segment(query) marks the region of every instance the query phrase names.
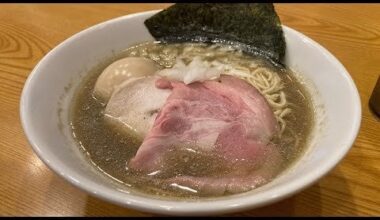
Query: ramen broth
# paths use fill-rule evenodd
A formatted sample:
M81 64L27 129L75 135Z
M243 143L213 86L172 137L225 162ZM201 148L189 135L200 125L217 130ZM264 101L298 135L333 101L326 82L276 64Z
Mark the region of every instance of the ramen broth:
M153 177L128 169L127 163L136 153L143 140L132 135L114 128L104 120L104 113L106 105L94 98L93 93L94 86L98 77L107 66L118 59L129 56L144 57L154 60L163 68L169 68L174 65L177 57L181 56L185 63L189 63L194 57L199 56L202 60L215 65L222 63L235 65L231 68L246 70L256 70L260 68L266 71L272 71L279 79L282 86L281 92L286 99L286 104L278 110L274 108L281 105L274 102L285 102L276 100L281 98L269 93L266 97L276 97L270 106L276 114L276 118L283 121L281 125L281 131L271 141L278 148L282 158L279 170L276 171L276 176L283 172L299 158L307 148L314 124L313 105L310 95L301 78L288 69L284 69L274 66L263 58L246 55L237 50L216 45L192 44L188 43L178 44L162 44L155 42L145 42L131 47L107 60L89 72L83 80L77 91L72 103L71 120L72 131L75 139L88 158L100 171L122 182L129 189L159 196L181 198L188 198L211 197L216 195L199 193L194 190L190 190L164 183L160 179L171 176L182 175L210 176L221 177L229 173L228 167L219 166L221 158L216 155L204 153L190 153L181 148L169 152L169 159L166 163L170 168L164 173ZM134 106L124 106L129 109Z

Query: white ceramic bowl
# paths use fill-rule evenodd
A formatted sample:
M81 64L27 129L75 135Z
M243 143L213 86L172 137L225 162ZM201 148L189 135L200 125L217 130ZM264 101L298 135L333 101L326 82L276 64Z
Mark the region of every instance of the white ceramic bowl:
M286 58L286 64L306 78L312 91L313 101L318 105L324 105L316 108L317 117L319 122L313 140L312 145L304 156L290 169L271 182L255 190L246 193L215 199L210 199L190 202L182 201L159 200L136 192L127 192L101 175L86 161L71 137L67 116L69 103L75 88L85 73L100 61L116 52L124 49L133 44L143 41L153 39L145 27L142 21L159 11L151 11L117 18L91 27L67 39L47 54L34 69L28 78L22 93L20 109L22 125L29 141L35 152L45 164L69 182L95 196L123 206L149 212L174 215L198 215L219 214L245 210L265 205L290 196L310 185L329 172L347 153L355 140L360 126L361 118L361 108L359 95L354 83L349 74L339 61L325 49L317 43L300 33L290 28L283 26L287 45Z

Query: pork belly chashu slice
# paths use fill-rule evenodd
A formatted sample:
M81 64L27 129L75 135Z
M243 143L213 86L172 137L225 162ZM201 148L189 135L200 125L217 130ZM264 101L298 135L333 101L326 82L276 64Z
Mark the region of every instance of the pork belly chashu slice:
M146 136L136 155L128 164L128 168L148 174L161 173L173 168L177 164L171 164L170 152L179 148L185 148L190 151L210 155L219 158L220 166L223 172L218 176L179 174L165 177L165 182L169 184L185 186L206 194L223 194L227 192L242 192L256 187L270 180L275 174L281 159L278 151L274 145L270 144L270 140L278 130L278 125L273 113L264 97L258 91L243 80L230 76L221 76L218 81L197 82L187 85L181 82L162 79L156 80L156 87L165 90L171 89L170 94L157 116L152 127Z

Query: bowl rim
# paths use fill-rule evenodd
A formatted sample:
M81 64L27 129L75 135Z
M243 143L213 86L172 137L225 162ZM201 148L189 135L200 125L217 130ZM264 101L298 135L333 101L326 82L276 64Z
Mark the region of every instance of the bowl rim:
M349 132L349 138L346 143L339 152L331 156L325 163L320 165L318 168L299 178L288 182L273 189L268 191L261 192L261 199L257 199L257 195L244 195L224 200L186 201L178 201L160 200L143 196L126 194L122 197L115 194L115 191L91 181L82 176L75 173L66 172L63 168L49 160L44 153L38 146L39 140L39 136L34 136L30 133L31 128L29 124L29 114L27 102L36 75L41 73L39 68L47 63L49 57L53 55L67 44L72 42L84 35L111 23L118 22L140 16L147 17L162 10L152 10L140 12L118 17L99 23L80 31L66 39L51 50L42 58L29 75L24 85L21 96L20 105L20 117L23 130L33 150L42 161L52 170L64 179L78 188L94 196L122 206L142 211L159 214L182 215L197 215L229 213L248 209L249 208L257 208L286 198L306 188L324 176L339 163L352 147L359 132L361 121L361 100L356 86L350 75L342 64L326 49L312 39L297 31L289 27L282 25L285 30L301 37L306 40L311 44L336 65L342 75L346 80L350 89L353 103L354 103L352 126Z

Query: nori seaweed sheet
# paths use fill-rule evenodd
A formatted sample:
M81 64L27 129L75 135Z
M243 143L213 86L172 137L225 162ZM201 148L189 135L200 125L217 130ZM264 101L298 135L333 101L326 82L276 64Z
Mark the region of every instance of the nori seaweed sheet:
M235 45L241 48L244 52L255 55L262 55L273 61L281 64L285 53L285 49L286 45L280 20L272 3L236 3L232 4L224 3L177 3L145 20L145 24L152 36L157 40L168 43L183 42L188 42L221 43Z

